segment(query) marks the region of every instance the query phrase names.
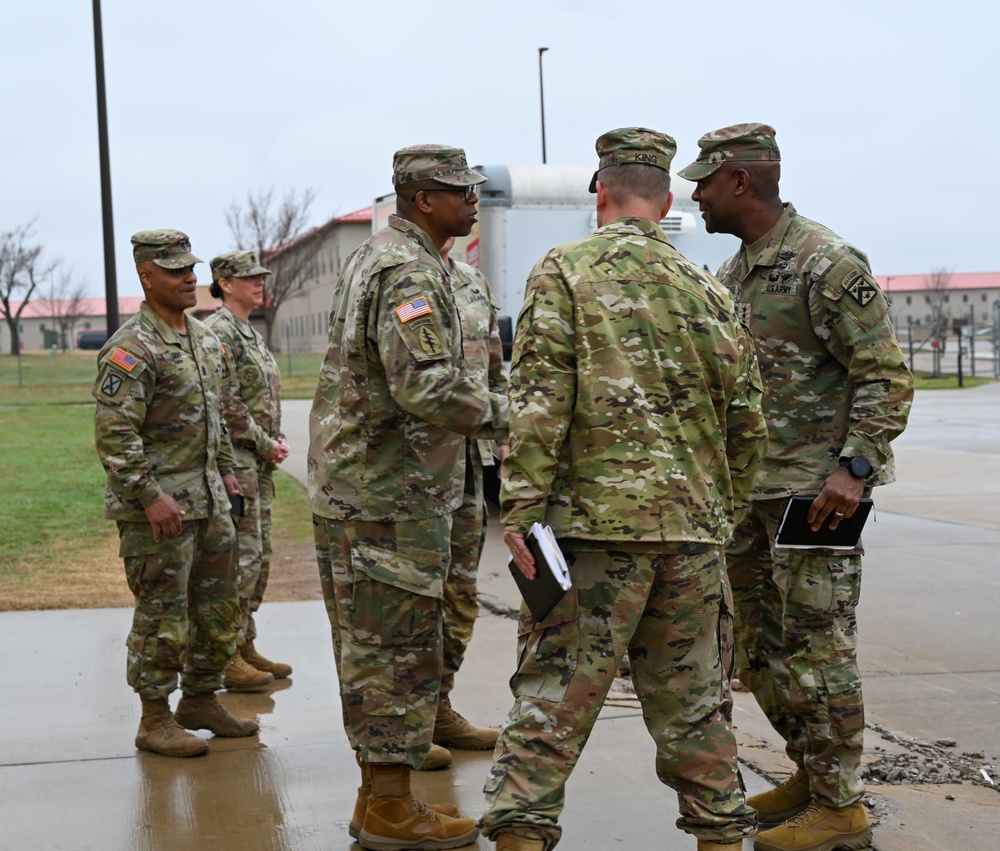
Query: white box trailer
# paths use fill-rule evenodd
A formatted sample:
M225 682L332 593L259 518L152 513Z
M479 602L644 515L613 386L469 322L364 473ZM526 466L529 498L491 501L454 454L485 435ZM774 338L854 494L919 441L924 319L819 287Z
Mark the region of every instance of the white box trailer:
M500 306L501 332L509 352L513 323L523 302L526 279L535 263L555 245L584 238L597 230L596 198L588 189L595 166L546 165L490 165L473 167L489 178L479 193L479 223L469 236L457 241L450 256L479 268L487 278ZM672 181L674 200L670 213L660 224L681 254L714 273L725 259L738 249L739 241L735 237L707 234L696 204L690 199L694 184L674 175ZM376 231L384 226L395 206L393 193L376 199L373 226Z

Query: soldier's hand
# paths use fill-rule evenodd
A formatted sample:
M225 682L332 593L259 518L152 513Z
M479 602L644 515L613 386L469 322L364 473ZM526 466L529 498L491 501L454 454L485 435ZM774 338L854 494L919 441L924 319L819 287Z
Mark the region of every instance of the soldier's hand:
M829 518L828 528L834 530L842 520L853 515L863 494L864 480L855 478L845 467L838 467L826 480L820 493L813 502L807 514L807 521L814 532L820 530Z
M268 463L276 465L281 463L287 459L290 450L287 443L282 437L274 442L274 446L269 454L264 460Z
M506 530L503 537L516 565L524 576L529 580L533 580L537 573L534 559L525 542L524 535Z
M243 492L235 474L230 473L222 476L222 480L227 493L231 495L242 495Z
M168 538L175 537L182 532L182 519L185 513L170 494L165 494L144 510L151 525L155 543Z

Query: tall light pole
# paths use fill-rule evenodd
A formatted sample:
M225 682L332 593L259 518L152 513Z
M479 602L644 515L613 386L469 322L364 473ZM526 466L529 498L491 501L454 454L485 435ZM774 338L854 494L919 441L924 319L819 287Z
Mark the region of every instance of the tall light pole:
M97 99L97 108L102 201L106 308L106 330L109 338L119 326L119 316L114 245L112 203L106 104L105 95L105 77L103 55L103 44L100 0L93 0L93 14Z
M541 126L542 148L542 161L544 165L547 161L546 154L545 120L544 99L544 90L542 68L542 54L550 48L545 47L538 48L539 70L540 101L541 107Z

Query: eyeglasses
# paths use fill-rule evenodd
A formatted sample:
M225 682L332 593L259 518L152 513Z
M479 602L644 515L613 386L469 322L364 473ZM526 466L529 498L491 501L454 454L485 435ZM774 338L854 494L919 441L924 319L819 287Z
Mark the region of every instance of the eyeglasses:
M434 188L418 190L414 195L412 200L416 201L416 195L420 192L459 192L463 193L465 202L471 201L472 197L477 194L477 186L473 185L463 187L447 188Z

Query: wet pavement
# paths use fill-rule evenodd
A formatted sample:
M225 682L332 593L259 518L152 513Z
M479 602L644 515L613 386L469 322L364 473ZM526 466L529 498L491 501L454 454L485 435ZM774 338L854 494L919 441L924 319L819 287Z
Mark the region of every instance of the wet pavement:
M346 835L359 775L342 729L328 625L321 601L265 604L258 616L261 652L294 665L293 676L265 694L219 694L233 712L260 720L261 733L248 739L211 739L208 756L182 760L137 752L132 745L140 714L139 701L123 681L130 609L0 613L0 677L5 686L0 705L0 851L35 849L141 849L145 851L360 849ZM970 390L926 393L919 395L909 431L896 443L900 483L876 491L876 522L867 530L860 652L869 722L915 740L956 739L955 752L982 752L984 763L997 758L996 722L1000 705L1000 573L996 570L1000 538L1000 385ZM606 708L568 788L561 849L652 851L694 848L694 839L676 830L676 798L654 777L652 748L634 701L621 693ZM874 847L883 851L958 851L995 848L1000 796L992 787L965 785L870 786L879 819ZM518 602L495 521L480 570L484 609L453 697L456 708L478 724L500 724L511 702L506 680L513 671L515 634L510 612ZM749 791L761 791L790 770L777 738L748 694L736 694L735 720ZM414 775L415 791L427 800L456 803L465 815L478 816L490 753L454 751L454 768ZM303 477L307 402L289 402L284 413L293 453L286 467ZM866 750L898 747L869 732ZM494 848L483 839L474 848Z

